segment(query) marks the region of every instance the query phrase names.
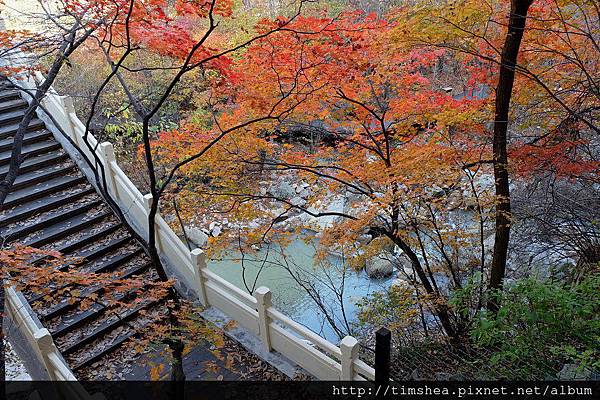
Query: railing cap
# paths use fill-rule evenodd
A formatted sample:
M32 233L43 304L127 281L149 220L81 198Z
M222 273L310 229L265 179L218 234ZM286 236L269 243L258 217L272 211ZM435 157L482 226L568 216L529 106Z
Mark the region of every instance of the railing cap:
M147 211L149 211L150 210L153 199L153 195L150 193L148 193L143 195L143 201Z
M204 251L200 248L193 248L195 249L191 250L191 254L195 256L200 256L204 254Z
M70 96L66 95L67 96L60 96L60 98L64 107L68 113L75 113L75 110L73 100Z
M257 295L263 296L267 295L271 293L270 289L264 286L260 286L262 287L257 288L254 293Z
M340 347L342 351L342 352L347 351L354 352L358 350L358 343L357 339L351 336L346 336L341 340L340 345Z
M254 293L254 297L256 298L257 303L263 307L268 308L272 305L271 301L272 297L272 293L269 288L265 287L266 286L262 286L258 288L257 288Z
M115 160L115 158L114 147L112 143L106 141L101 143L100 142L99 147L100 151L104 156L108 162Z

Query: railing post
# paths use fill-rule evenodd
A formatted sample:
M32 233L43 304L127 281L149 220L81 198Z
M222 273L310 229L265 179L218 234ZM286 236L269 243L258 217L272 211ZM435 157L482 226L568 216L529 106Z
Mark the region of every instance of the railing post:
M259 331L260 337L266 349L269 353L272 349L270 335L270 319L267 313L267 309L272 306L272 294L270 290L266 287L262 286L255 290L254 295L257 301L257 309L259 317Z
M204 251L198 248L197 248L190 251L191 259L192 263L194 267L194 272L196 276L198 289L199 289L199 296L201 303L205 306L209 305L207 297L205 283L205 279L203 275L202 270L206 268L206 257Z
M116 185L114 173L111 163L115 161L114 149L112 143L108 142L104 142L99 145L99 151L104 161L104 169L106 180L107 188L107 192L113 195L115 200L119 199L118 198L118 192L116 189Z
M375 381L379 383L388 383L390 378L390 368L391 346L391 333L389 329L383 327L376 331L375 362Z
M75 110L72 98L68 96L60 96L61 103L65 111L66 116L67 120L66 122L67 132L66 132L79 148L79 143L78 138L76 134L74 124L72 119L75 114Z
M49 331L45 327L36 331L33 335L35 340L41 356L45 367L48 373L50 380L54 381L58 380L56 375L49 361L48 354L55 349L54 343Z
M143 195L143 202L144 208L146 212L146 215L149 215L153 199L153 195L150 193Z
M150 193L143 195L143 204L145 211L146 221L142 221L142 226L146 226L148 229L148 219L150 212L151 207L153 200L153 195ZM160 233L158 225L156 221L156 216L158 213L158 209L155 217L155 230L156 246L157 250L161 251L162 246L161 242ZM148 230L148 235L150 234Z
M341 380L346 381L352 381L354 378L354 362L358 354L359 345L357 340L351 336L347 336L342 339L340 343L341 357Z

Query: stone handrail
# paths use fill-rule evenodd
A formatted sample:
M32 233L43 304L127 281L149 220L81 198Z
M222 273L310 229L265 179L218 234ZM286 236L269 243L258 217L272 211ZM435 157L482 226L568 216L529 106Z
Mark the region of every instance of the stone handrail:
M33 349L36 358L46 371L50 380L71 381L75 381L76 379L57 349L48 330L44 328L31 309L29 305L20 292L16 291L14 287L10 286L5 288L5 304L8 315L23 337L27 342L29 348Z
M28 348L33 351L33 355L39 364L46 372L48 380L55 381L72 382L69 384L56 387L65 398L77 400L106 400L100 392L92 395L80 384L67 364L55 344L48 329L44 328L24 297L14 286L8 286L4 288L5 294L5 306L6 312L13 325L20 333L20 337L24 339Z

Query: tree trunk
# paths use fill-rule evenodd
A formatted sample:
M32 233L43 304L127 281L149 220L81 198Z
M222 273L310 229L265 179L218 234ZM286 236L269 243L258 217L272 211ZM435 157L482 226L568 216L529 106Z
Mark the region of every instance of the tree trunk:
M35 115L35 112L38 106L38 102L43 95L39 97L37 93L31 103L26 110L24 116L19 125L16 133L13 138L13 143L9 165L9 169L4 179L0 183L0 210L3 210L3 205L19 173L20 167L25 158L22 154L23 141L27 128ZM37 92L42 94L42 88Z
M401 248L410 260L414 270L428 295L432 295L437 298L441 295L437 292L427 277L417 256L408 245L396 235L389 232L385 232L385 235L400 248ZM442 302L434 302L433 310L446 334L453 340L457 340L460 334L455 328L450 317L448 306Z
M147 114L143 121L143 140L145 151L145 157L149 175L151 193L153 197L150 206L148 218L148 246L149 256L155 267L161 281L165 282L169 280L167 272L161 261L157 247L156 232L156 218L158 211L160 196L157 186L156 174L151 153L149 127L149 118ZM166 340L173 357L171 376L174 392L171 397L178 400L183 398L183 383L186 379L185 373L183 367L183 353L184 345L183 340L174 333L173 338ZM174 287L170 287L169 291L174 304L174 310L169 309L169 322L176 333L181 324L174 313L180 311L180 303L178 295Z
M26 110L23 117L13 138L13 144L11 152L11 157L7 174L0 183L0 211L19 173L20 167L24 160L22 153L22 149L24 137L31 120L35 117L37 108L58 75L63 65L68 58L92 33L93 29L85 31L80 38L76 40L76 35L80 25L76 21L59 48L58 54L56 55L44 81L32 96L32 101Z
M173 392L170 397L178 400L183 398L183 383L186 379L185 373L183 367L183 354L184 344L181 338L176 337L174 333L174 337L165 341L171 350L173 361L171 365L171 380L173 384ZM158 201L156 197L152 203L148 222L149 228L148 245L149 255L155 267L161 281L165 282L169 279L166 271L161 261L156 244L156 224L155 220L158 209ZM174 312L180 311L180 304L178 295L174 288L170 286L169 291L174 304L174 310L169 309L169 322L176 333L180 324Z
M493 149L496 203L495 222L495 239L489 285L489 289L502 289L503 282L505 275L508 248L510 235L511 215L511 209L507 149L507 135L510 104L515 75L515 69L526 22L528 10L534 0L511 0L511 9L508 30L501 56L500 74L496 90ZM493 311L497 310L498 304L496 300L492 298L488 304L488 308Z

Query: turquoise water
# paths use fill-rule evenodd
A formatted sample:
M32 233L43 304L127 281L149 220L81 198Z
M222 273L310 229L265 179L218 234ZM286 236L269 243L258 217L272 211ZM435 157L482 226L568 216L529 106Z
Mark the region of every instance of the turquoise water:
M282 250L278 247L264 248L252 255L245 254L243 262L241 253L232 251L219 260L211 260L208 264L209 269L243 290L250 292L261 286L267 286L271 291L274 306L294 320L335 343L340 339L336 333L326 321L323 311L319 309L316 303L302 286L312 287L321 298L329 314L334 316L337 325L343 326L345 313L347 322L355 321L357 312L356 302L366 295L375 291L383 290L390 286L393 278L375 280L368 278L365 272L343 271L343 260L339 257L332 257L328 260L331 266L314 265L313 258L315 251L314 246L298 239ZM338 297L330 288L343 286L344 288L343 301L344 314ZM298 283L292 276L290 271L301 280L302 284Z

